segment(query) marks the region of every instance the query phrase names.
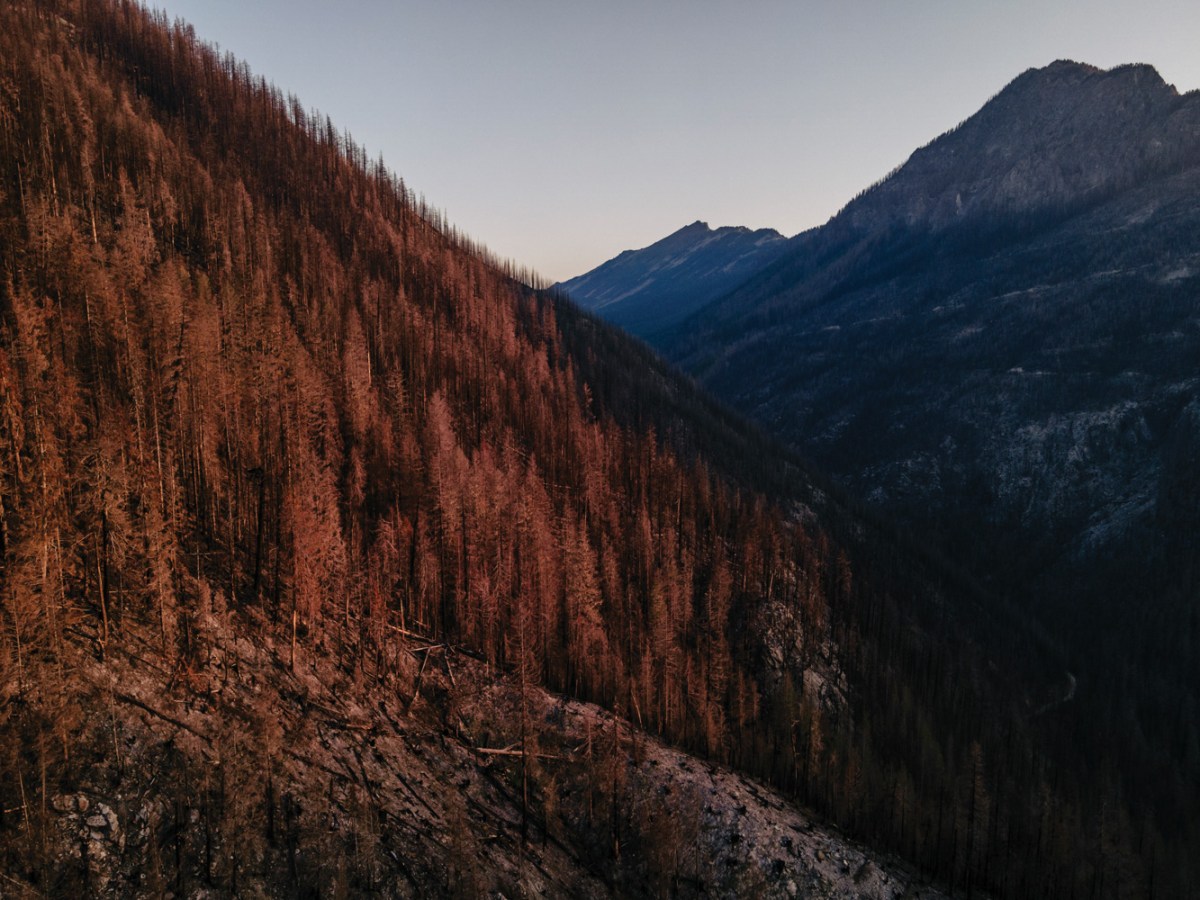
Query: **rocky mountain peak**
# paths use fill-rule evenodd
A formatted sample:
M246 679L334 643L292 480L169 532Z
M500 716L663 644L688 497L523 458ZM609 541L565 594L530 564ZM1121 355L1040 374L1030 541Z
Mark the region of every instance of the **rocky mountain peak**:
M1025 217L1070 210L1151 177L1200 162L1200 95L1180 95L1151 65L1125 65L1106 70L1063 59L1022 73L970 118L916 152L897 171L848 206L841 215L857 231L899 224L938 228L975 216Z
M557 285L582 306L601 311L603 316L640 336L667 328L737 285L781 254L787 247L787 238L771 228L752 230L744 226L725 226L714 229L704 220L697 220L644 248L626 251L590 271Z

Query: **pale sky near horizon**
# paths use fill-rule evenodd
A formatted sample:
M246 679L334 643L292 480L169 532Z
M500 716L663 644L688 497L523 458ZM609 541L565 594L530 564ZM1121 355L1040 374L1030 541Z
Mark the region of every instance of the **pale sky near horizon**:
M819 2L576 0L146 0L195 27L198 37L244 59L254 71L329 116L472 238L556 281L580 274L625 249L644 246L693 221L775 228L789 235L822 223L858 192L903 162L911 152L970 115L1020 72L1064 57L1104 67L1146 61L1181 91L1200 89L1200 4L1193 0L989 0L823 0Z

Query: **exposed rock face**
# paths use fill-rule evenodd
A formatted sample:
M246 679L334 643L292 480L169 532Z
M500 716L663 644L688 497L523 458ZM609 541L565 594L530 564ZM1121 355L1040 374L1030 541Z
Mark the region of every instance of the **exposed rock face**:
M58 836L64 847L64 856L70 859L74 867L84 869L86 883L97 892L104 892L113 880L114 872L126 847L126 839L117 814L106 802L93 802L85 793L71 795L55 795L50 805L58 815L56 822Z
M625 252L589 272L557 285L583 307L593 309L609 320L640 336L647 336L674 325L710 301L732 289L783 252L788 245L784 237L772 229L751 230L742 226L711 229L706 222L698 221L645 248Z
M1178 94L1150 65L1125 65L1108 71L1072 62L1061 61L1023 73L965 123L915 152L896 173L847 207L842 215L854 229L871 230L894 224L939 228L975 216L1024 214L1077 205L1188 161L1195 162L1200 133L1200 96Z

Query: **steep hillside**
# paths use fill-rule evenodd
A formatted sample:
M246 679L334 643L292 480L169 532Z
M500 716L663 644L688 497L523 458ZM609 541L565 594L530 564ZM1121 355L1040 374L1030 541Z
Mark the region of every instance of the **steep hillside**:
M103 656L75 655L74 704L96 713L72 729L70 778L28 788L37 799L2 836L6 852L30 854L0 870L5 896L380 896L424 898L434 896L737 896L889 899L908 890L933 899L943 895L899 859L866 849L755 780L681 753L598 708L502 677L461 649L395 634L384 658L345 661L328 654L309 654L301 665L290 664L290 647L267 624L224 607L214 594L197 609L195 639L207 648L205 662L178 673L152 630L128 619ZM523 726L537 730L528 754L521 754ZM91 623L81 624L84 638L99 639Z
M669 329L703 306L725 294L779 256L787 246L785 238L773 229L752 230L742 227L710 228L706 222L697 221L643 249L626 251L590 271L555 286L578 303L638 336L646 337Z
M21 0L0 6L0 755L0 868L7 893L269 894L708 893L874 890L913 880L890 860L849 845L824 825L812 842L786 844L772 828L803 826L779 799L721 769L708 785L647 771L699 766L647 737L761 778L873 844L898 850L956 891L1099 893L1188 883L1172 834L1100 779L1081 780L1046 756L1039 712L1062 695L1063 663L1021 619L879 523L857 516L797 464L635 343L492 261L336 129L179 28L129 2ZM695 834L697 796L714 791ZM1082 823L1105 819L1103 842Z

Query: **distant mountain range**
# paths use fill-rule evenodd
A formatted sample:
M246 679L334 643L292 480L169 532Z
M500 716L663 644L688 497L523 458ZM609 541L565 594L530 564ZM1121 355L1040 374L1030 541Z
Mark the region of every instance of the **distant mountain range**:
M1197 733L1197 686L1200 682L1200 209L1200 92L1181 94L1147 64L1102 69L1061 61L1023 73L965 122L918 150L892 174L854 199L828 223L793 237L775 259L665 332L639 333L729 404L751 415L877 507L908 522L981 579L1022 602L1082 670L1080 691L1097 704L1091 722L1125 722L1118 739L1126 772L1183 772L1188 816L1200 805L1195 766L1174 736ZM593 282L605 267L566 284Z
M582 306L600 312L607 319L638 335L655 334L676 325L690 314L733 289L781 255L788 247L785 237L773 229L750 230L744 227L710 228L706 222L697 221L642 249L626 251L587 273L556 285Z

